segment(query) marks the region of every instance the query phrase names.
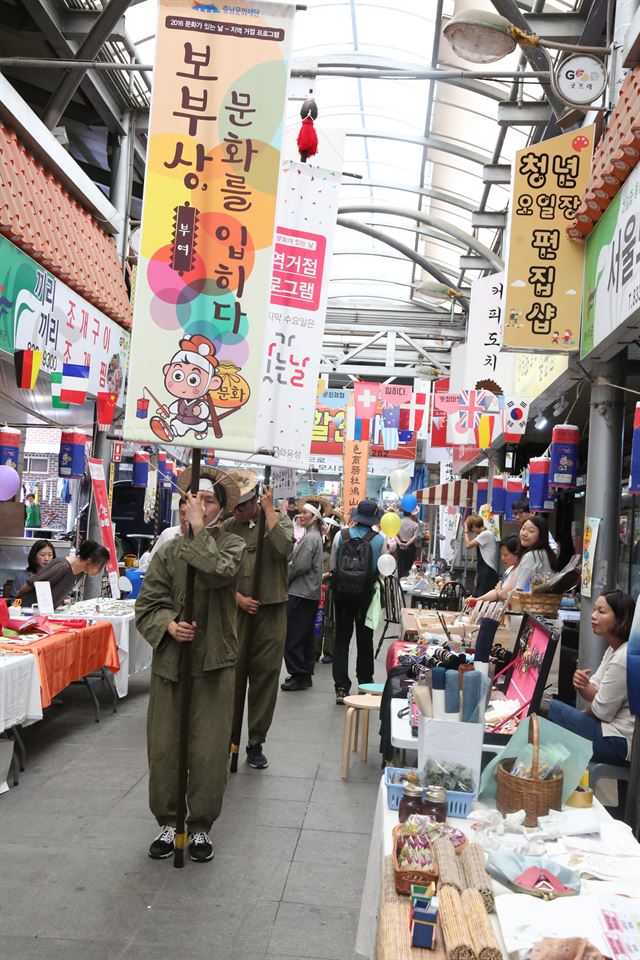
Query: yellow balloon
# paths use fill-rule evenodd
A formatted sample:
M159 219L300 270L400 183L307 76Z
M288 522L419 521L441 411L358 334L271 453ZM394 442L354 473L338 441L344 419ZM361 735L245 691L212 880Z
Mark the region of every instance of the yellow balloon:
M400 517L396 514L391 512L385 514L382 518L380 524L380 529L386 536L391 537L395 537L400 529L401 523Z

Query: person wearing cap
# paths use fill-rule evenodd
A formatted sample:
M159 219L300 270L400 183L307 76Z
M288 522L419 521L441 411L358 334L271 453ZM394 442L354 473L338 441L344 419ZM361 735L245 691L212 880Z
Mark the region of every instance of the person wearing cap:
M270 728L276 703L287 628L288 562L294 543L293 524L287 515L275 511L272 488L265 486L260 500L258 496L259 476L251 469L236 469L228 472L240 488L240 498L231 517L225 521L225 529L241 538L246 544L237 588L239 653L236 671L236 701L245 696L245 677L248 684L248 727L247 764L256 769L264 769L269 765L262 748ZM253 586L257 551L258 519L261 510L264 514L265 531L260 572L259 596L253 599Z
M320 506L306 501L299 512L299 521L306 533L295 547L290 559L288 573L287 632L284 658L288 673L280 689L286 692L300 691L311 687L315 664L315 655L313 629L322 587L322 559L323 551L321 531L323 516Z
M336 703L342 704L351 687L348 664L350 642L355 626L357 650L356 671L358 685L373 682L374 665L373 630L365 624L368 608L372 598L374 581L377 575L377 564L385 543L385 538L382 533L371 530L379 524L381 518L376 502L368 499L360 502L350 516L353 523L349 531L350 538L365 538L372 531L375 535L370 539L371 549L371 590L362 595L352 597L340 593L338 589L334 589L336 630L333 669ZM331 571L336 571L339 552L344 534L341 530L335 537L332 548Z
M226 510L233 510L239 497L239 487L228 475L212 467L202 466L198 495L187 494L186 512L192 535L173 538L163 545L152 558L135 605L136 626L153 649L147 728L149 772L149 806L162 830L149 847L149 856L160 860L173 854L176 822L177 770L181 697L180 668L182 643L192 643L192 689L188 741L188 854L193 861L210 861L214 855L209 831L220 814L226 782L231 731L236 661L238 655L236 589L246 543L221 525ZM185 622L184 605L188 564L196 569L193 623ZM181 490L188 491L191 481L191 469L186 469L180 479Z

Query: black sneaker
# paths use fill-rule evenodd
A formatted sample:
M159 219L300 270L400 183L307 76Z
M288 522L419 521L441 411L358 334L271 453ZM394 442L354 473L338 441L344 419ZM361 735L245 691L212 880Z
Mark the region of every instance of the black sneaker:
M337 687L335 692L336 700L336 704L340 705L344 703L345 697L349 696L349 689L344 687Z
M268 761L266 757L263 753L261 744L251 744L246 747L248 765L256 769L264 769L268 767Z
M174 851L175 828L168 826L164 826L160 834L154 839L149 848L149 856L154 859L162 859L170 857Z
M213 859L214 853L212 844L209 835L204 832L198 832L193 834L189 834L188 849L190 859L195 862L207 862Z
M322 664L331 664L334 662L333 657L332 655L326 654L322 656L321 661Z
M297 675L295 676L287 676L280 687L282 691L287 692L304 690L312 687L312 679L310 675Z

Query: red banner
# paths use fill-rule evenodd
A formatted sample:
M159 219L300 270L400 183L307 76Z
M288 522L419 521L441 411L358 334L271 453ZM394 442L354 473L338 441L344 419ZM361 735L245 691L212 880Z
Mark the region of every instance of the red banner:
M110 556L107 566L112 597L119 599L120 593L118 585L119 573L114 534L110 513L108 495L105 478L103 461L99 459L88 458L89 471L91 476L95 507L98 514L102 544L108 549Z

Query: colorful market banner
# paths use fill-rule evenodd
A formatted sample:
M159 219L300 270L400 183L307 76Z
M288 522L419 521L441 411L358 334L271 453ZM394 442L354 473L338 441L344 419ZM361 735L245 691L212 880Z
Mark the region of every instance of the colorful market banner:
M503 337L503 319L504 271L474 280L471 289L466 349L460 354L464 365L461 388L486 389L495 394L511 395L513 391L516 359L512 354L501 352ZM453 379L453 360L451 374Z
M584 291L581 348L581 357L585 357L608 338L618 343L618 328L635 314L640 314L640 282L638 268L640 261L640 166L636 166L598 222L586 241Z
M357 507L360 501L366 498L369 450L369 445L367 441L353 439L355 412L354 406L350 404L347 409L347 438L344 442L343 448L344 452L343 495L342 502L345 516L349 518L353 509Z
M87 458L88 467L91 479L94 498L94 506L98 514L102 544L109 550L109 559L107 566L109 583L112 597L116 599L120 599L120 592L118 584L119 572L114 533L111 518L109 504L109 497L106 484L103 461L99 459Z
M77 365L90 367L85 385L87 392L95 398L102 389L116 392L119 406L124 404L124 388L129 348L129 334L117 324L3 237L0 235L0 348L11 354L18 350L42 351L41 375L62 374L64 365Z
M282 165L278 194L270 304L267 316L267 348L263 363L261 395L258 411L258 448L272 449L279 464L300 468L307 468L315 410L316 393L324 330L329 272L337 214L340 173L301 163L287 163Z
M358 416L358 409L354 396L355 414L353 439L370 442L369 456L373 459L415 460L417 445L417 430L403 429L401 425L411 423L410 403L400 406L384 406L379 398L378 384L368 384L378 397L375 405L367 408L374 412L370 418L365 419ZM342 456L345 437L346 407L350 391L331 389L317 397L315 417L312 435L311 454L315 456ZM416 408L413 412L414 426L417 418L420 423L419 413Z
M151 108L140 256L135 298L132 352L124 433L136 441L174 443L181 446L220 447L250 454L258 449L257 419L265 346L265 318L268 314L280 149L295 5L257 0L250 8L192 3L188 0L160 0L156 56L163 69L156 71Z
M584 523L581 580L581 596L592 597L592 584L594 561L601 518L586 517Z
M504 314L504 349L514 351L577 352L580 341L581 294L583 288L584 244L567 236L566 229L574 220L590 175L595 126L590 125L517 151L514 169Z

